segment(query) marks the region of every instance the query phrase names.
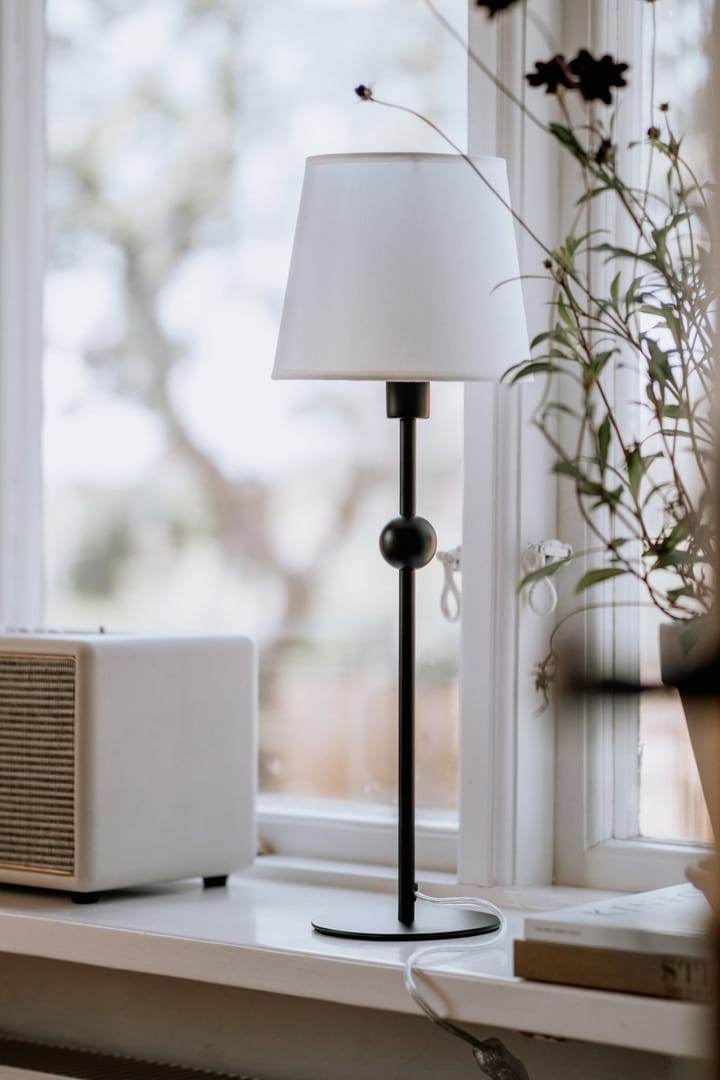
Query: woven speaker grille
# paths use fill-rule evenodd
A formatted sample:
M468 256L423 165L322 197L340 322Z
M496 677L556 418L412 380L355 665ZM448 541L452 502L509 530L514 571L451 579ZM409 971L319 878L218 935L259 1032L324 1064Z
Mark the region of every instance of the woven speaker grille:
M74 867L74 784L75 658L62 656L0 654L0 866L67 874L72 874Z

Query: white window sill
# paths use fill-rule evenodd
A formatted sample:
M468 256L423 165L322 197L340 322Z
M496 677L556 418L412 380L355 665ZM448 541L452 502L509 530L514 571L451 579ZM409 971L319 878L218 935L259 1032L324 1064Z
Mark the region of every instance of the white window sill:
M340 888L340 871L334 885L274 880L272 862L263 860L257 870L234 876L228 888L204 891L198 882L184 882L111 895L92 906L75 906L63 895L7 889L0 894L0 950L9 953L165 976L406 1013L417 1012L403 985L403 964L413 945L333 939L316 934L309 925L313 913L352 901L372 907L383 878L374 878L374 889L360 888L357 880ZM696 1004L530 983L512 975L512 937L521 932L524 912L576 902L590 895L586 890L540 888L487 890L483 893L508 912L509 933L504 941L439 964L433 960L433 979L445 999L449 1015L457 1021L689 1058L707 1055L710 1010ZM439 878L425 886L439 894L454 891Z

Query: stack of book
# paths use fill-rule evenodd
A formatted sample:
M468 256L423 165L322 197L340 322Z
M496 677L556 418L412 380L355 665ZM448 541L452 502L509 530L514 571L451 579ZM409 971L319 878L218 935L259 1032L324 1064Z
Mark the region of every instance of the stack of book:
M710 999L712 977L707 932L711 910L702 893L689 883L644 893L597 901L549 913L540 913L524 918L524 939L515 940L514 974L531 980L707 1003Z

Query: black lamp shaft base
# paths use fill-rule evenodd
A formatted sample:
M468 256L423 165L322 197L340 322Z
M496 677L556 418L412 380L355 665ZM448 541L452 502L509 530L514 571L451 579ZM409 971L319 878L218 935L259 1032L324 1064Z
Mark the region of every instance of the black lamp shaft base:
M350 905L330 910L323 916L312 920L313 928L323 934L339 937L370 940L435 940L482 935L498 930L500 926L499 918L491 914L464 908L418 901L413 923L407 927L397 919L397 902L395 898L383 897L381 902L354 906Z

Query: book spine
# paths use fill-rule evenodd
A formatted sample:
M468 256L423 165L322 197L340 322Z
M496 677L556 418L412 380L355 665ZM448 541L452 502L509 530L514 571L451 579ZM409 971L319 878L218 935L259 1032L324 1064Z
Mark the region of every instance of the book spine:
M609 949L517 939L514 948L515 974L527 979L586 988L632 993L708 1004L711 999L712 971L710 957L682 957L672 955Z

